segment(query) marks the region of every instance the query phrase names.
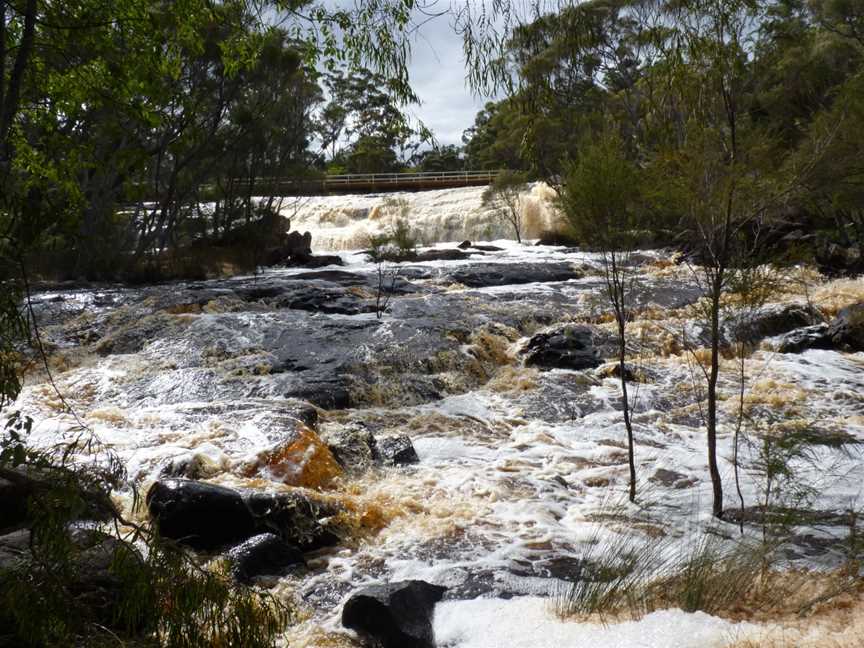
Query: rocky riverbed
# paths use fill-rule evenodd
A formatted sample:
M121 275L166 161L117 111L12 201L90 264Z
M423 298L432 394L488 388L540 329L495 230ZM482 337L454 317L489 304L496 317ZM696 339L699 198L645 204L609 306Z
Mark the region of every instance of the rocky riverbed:
M629 533L643 543L662 536L685 542L695 529L733 538L739 527L708 518L710 495L695 364L704 341L691 271L662 250L639 253L632 262L636 316L630 326L639 502L626 505L627 462L618 383L612 363L615 341L598 258L574 249L497 242L468 256L377 267L355 252L341 252L344 265L314 269L269 269L253 277L142 287L62 287L34 295L33 306L49 356L53 385L35 362L19 406L36 421L32 440L46 447L79 432L82 424L123 461L148 500L135 511L128 493L114 494L131 517L156 517L166 532L210 556L255 538L252 547L234 549L237 578L266 585L303 612L305 620L287 634L290 645L356 645L356 635L340 625L343 605L365 586L416 580L444 587L433 620L439 646L502 646L490 618L515 615L509 646L624 645L657 624L680 629L667 646L722 646L749 628L705 616L647 617L645 626L602 639L603 629L557 620L544 602L582 574L586 542ZM827 280L807 269L791 269L771 303L723 322L728 343L744 339L755 349L745 362L747 429L795 429L807 435L811 459L798 472L816 490L810 522L797 529L784 551L791 567L828 568L842 562L848 510L860 508L861 445L864 441L864 358L858 310L842 310L864 300L864 280ZM739 368L730 353L722 378L721 472L731 491L731 447ZM755 443L741 445L745 500L753 505L760 490ZM392 287L386 311L381 312L379 269Z

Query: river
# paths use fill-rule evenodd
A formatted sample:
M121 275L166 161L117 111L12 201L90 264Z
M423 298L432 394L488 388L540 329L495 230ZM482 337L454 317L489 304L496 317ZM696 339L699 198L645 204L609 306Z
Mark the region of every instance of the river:
M417 578L450 588L434 617L438 642L451 648L587 646L723 646L754 631L755 626L673 611L657 612L637 622L608 626L559 620L553 600L580 571L587 544L625 533L648 545L660 536L684 542L707 529L733 539L738 527L711 520L704 431L699 414L694 357L681 346L681 333L699 336L693 304L698 296L690 269L662 251L639 252L631 271L638 314L630 325L632 362L641 377L634 385L636 454L640 493L636 504L627 503L626 437L620 412L620 387L608 363L584 371L525 366L525 344L536 333L574 321L591 325L599 354L611 359L614 339L598 256L569 248L514 244L472 189L402 196L402 203L380 197L332 197L290 206L295 229L312 231L316 249L337 252L345 264L317 270L268 268L255 276L135 288L112 286L55 290L34 296L34 305L50 355L53 379L72 415L43 374L32 374L19 402L36 423L32 439L45 446L76 433L80 422L124 462L143 493L169 464L194 457L205 480L237 488L308 491L348 508L352 526L339 545L310 555L307 568L265 583L304 612L305 620L285 635L290 645L357 646L338 621L341 604L363 584ZM746 408L753 421L780 422L847 439L839 444L815 442L798 472L815 490L814 510L845 510L860 503L861 444L864 439L864 355L817 349L789 355L773 352L769 338L746 361ZM493 247L458 260L402 264L388 311L379 319L373 309L378 268L357 251L368 232L383 229L396 215L407 214L423 241L441 250L467 237ZM420 460L412 465L341 471L320 450L321 440L360 428L377 436L408 435ZM829 315L864 296L864 281L825 279L799 268L773 301L780 305L810 301ZM285 411L300 402L319 405L316 435L282 467L266 460L283 432ZM735 506L731 463L738 364L724 359L719 450L729 506ZM835 537L838 529L806 528L786 552L790 565L820 568L837 564L841 545L812 539ZM535 238L555 222L543 188L533 188L526 236ZM755 443L742 446L744 497L752 504L761 491ZM132 511L129 493L115 494L129 514L143 519L146 511Z

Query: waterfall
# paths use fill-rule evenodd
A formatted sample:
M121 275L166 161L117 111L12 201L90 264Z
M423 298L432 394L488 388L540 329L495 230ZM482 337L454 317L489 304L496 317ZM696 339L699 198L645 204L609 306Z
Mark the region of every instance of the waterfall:
M306 197L287 200L282 209L282 214L291 219L292 230L311 233L315 251L361 249L368 246L369 236L388 232L400 218L406 220L419 242L425 246L440 242L469 240L476 241L515 238L512 227L494 208L482 205L483 186L416 192L399 192L384 194L365 194ZM520 203L524 239L538 238L542 232L560 228L561 216L554 204L555 191L544 183L533 183L522 196Z

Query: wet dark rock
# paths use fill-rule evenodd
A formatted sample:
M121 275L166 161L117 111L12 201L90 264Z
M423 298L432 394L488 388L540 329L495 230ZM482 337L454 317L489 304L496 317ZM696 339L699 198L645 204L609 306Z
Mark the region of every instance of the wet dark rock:
M435 604L443 598L446 588L415 580L366 587L355 594L346 602L342 614L342 625L355 631L365 638L373 640L383 648L435 648L432 620Z
M408 465L420 462L419 458L413 445L409 437L405 436L394 436L377 439L376 456L380 461L386 465Z
M659 468L649 480L654 483L657 483L670 488L679 489L684 489L692 487L697 481L697 480L679 472L662 468Z
M539 246L551 246L576 247L579 245L579 241L574 237L562 232L547 231L542 233L536 245Z
M99 356L136 353L140 351L150 342L158 337L164 337L184 328L188 323L168 313L160 312L137 319L133 319L125 326L121 326L112 330L99 341L95 348Z
M810 306L795 304L780 305L776 304L771 304L758 309L734 320L727 322L726 326L728 338L735 342L755 343L767 337L773 337L803 327L811 325L821 317L818 312Z
M484 252L494 252L503 251L503 248L492 245L488 245L481 244L477 245L472 245L470 249L478 250Z
M855 352L864 350L864 301L842 309L829 325L827 333L834 347L839 350Z
M0 531L13 529L25 523L28 517L27 499L33 492L32 484L27 480L10 478L0 473Z
M472 247L472 242L469 240L465 240L457 246L460 249L467 249Z
M320 270L322 271L299 273L291 276L291 278L300 281L321 280L348 286L362 285L367 282L366 278L362 275L346 271L338 270Z
M255 533L271 532L303 551L312 551L337 544L340 540L339 536L327 526L325 521L335 515L339 511L333 506L313 501L295 491L275 493L253 492L245 495L245 502L254 519Z
M336 410L345 409L351 406L351 396L349 391L346 386L336 383L311 383L309 384L301 385L294 389L286 392L282 396L297 398L307 401L324 410Z
M462 260L470 258L471 254L477 254L476 252L472 253L467 253L454 249L433 249L417 253L414 257L406 260L419 262L440 261L447 261Z
M339 538L320 521L333 515L337 512L313 501L296 492L282 493L268 493L254 492L246 494L227 488L207 483L181 479L165 479L156 482L147 494L146 501L151 516L161 535L200 550L213 550L242 542L259 533L270 532L305 551L335 544Z
M337 255L311 255L291 265L297 267L318 268L333 265L342 266L344 263L341 257Z
M235 579L242 583L250 584L255 577L265 575L283 575L293 567L306 564L301 551L270 532L254 536L231 549L227 554L231 572Z
M191 480L168 479L158 481L147 491L146 502L151 516L160 534L164 537L175 540L196 549L209 550L243 541L255 532L255 521L240 492L219 486Z
M581 278L583 273L575 269L568 263L548 263L516 264L485 263L445 270L445 277L451 281L472 288L512 285L540 282L546 283L566 281Z
M340 314L353 315L375 311L374 303L364 299L339 286L313 285L295 285L290 291L282 294L269 303L276 308L284 308L332 314Z
M267 265L274 265L280 264L291 265L297 263L301 264L309 258L312 254L311 250L312 238L310 231L302 234L296 231L282 233L278 246L268 251L267 256Z
M377 451L376 441L371 431L360 425L334 430L329 430L322 435L322 439L327 445L340 465L347 470L357 473L365 471L373 465Z
M780 337L776 344L776 350L782 353L798 353L805 350L813 348L818 349L826 349L831 348L832 344L828 331L829 324L823 323L794 330Z
M532 337L522 351L525 356L525 366L537 366L543 368L557 368L577 370L594 368L600 365L601 361L593 344L592 330L588 327L580 325L565 325L565 326L547 331L538 333Z

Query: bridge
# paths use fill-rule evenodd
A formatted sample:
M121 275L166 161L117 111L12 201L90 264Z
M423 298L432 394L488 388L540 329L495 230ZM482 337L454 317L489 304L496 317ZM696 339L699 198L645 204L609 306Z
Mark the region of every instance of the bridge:
M493 171L461 171L401 173L350 174L313 176L298 179L260 178L255 180L255 188L264 194L288 196L299 195L320 195L344 193L380 193L402 191L416 191L489 185L500 172Z

